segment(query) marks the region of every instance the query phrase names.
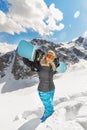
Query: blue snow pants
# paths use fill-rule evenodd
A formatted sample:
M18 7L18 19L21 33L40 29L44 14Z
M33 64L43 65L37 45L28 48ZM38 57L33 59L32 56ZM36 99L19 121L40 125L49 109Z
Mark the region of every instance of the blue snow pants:
M39 95L42 102L44 106L44 112L43 117L42 115L42 120L43 122L46 118L50 116L50 114L51 116L54 111L53 103L53 99L55 90L50 90L52 91L46 92L39 91ZM44 120L43 118L45 118Z

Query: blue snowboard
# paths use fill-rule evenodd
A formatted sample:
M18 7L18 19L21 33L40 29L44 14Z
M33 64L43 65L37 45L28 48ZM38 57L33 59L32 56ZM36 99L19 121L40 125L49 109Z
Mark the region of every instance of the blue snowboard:
M40 47L39 46L35 46L29 42L25 41L26 40L21 40L18 45L17 51L19 56L26 58L32 61L34 61L34 59L35 57L34 58L36 50Z
M19 56L26 58L32 61L34 61L36 52L40 47L32 44L24 40L21 40L19 44L18 45L17 51ZM58 73L63 73L67 70L67 66L64 62L60 62L59 68L58 66L57 69L56 69Z
M60 62L59 68L58 66L57 69L58 74L59 73L63 73L67 70L67 66L64 62Z

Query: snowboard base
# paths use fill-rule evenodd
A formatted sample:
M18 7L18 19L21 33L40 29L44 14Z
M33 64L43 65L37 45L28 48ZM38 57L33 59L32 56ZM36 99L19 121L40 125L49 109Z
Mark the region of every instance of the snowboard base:
M60 64L58 68L57 66L57 72L60 73L64 73L67 69L67 65L63 62L59 62Z

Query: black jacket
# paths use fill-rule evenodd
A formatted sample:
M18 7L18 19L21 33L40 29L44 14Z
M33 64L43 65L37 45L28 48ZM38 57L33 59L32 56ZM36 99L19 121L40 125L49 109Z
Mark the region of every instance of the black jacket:
M55 86L53 80L53 75L54 73L51 67L45 66L41 66L39 62L34 62L27 60L29 59L23 58L23 60L24 64L25 64L30 67L30 68L34 70L35 68L37 70L39 78L39 82L38 89L40 91L44 91L45 92L50 91L55 89Z
M55 89L55 86L53 80L53 75L54 73L51 67L45 66L41 66L39 72L38 70L39 80L38 90L40 91L44 91L45 92L50 91Z

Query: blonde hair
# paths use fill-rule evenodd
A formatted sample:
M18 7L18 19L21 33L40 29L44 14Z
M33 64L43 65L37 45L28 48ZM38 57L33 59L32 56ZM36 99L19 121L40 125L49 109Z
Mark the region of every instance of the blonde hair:
M46 56L49 52L50 53L54 55L56 59L56 55L54 51L50 50L49 50L45 56L44 55L40 62L43 66L43 64L47 65ZM54 72L55 70L56 72L56 67L53 61L51 62L51 66Z
M48 50L47 54L50 53L54 55L56 59L56 55L54 51L50 50Z

